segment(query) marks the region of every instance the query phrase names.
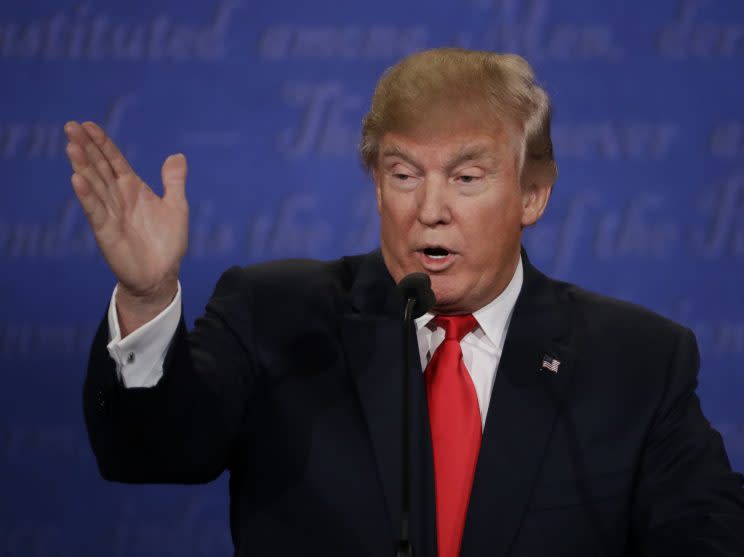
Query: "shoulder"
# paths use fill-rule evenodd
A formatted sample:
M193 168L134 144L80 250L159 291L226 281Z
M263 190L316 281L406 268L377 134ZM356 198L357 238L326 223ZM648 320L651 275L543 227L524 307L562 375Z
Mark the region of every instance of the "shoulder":
M323 305L340 303L346 296L357 274L359 267L366 256L357 255L326 261L307 259L286 259L244 266L234 266L228 269L221 275L210 301L211 304L235 306L248 303L254 308L269 305L282 310L303 310L309 306L317 307Z
M676 335L685 333L689 329L658 313L637 304L592 292L575 285L563 283L561 287L564 291L565 299L572 304L579 317L585 321L603 330L625 335L641 334Z
M550 298L555 302L555 310L563 313L570 322L576 340L588 351L595 354L601 353L608 357L624 360L629 357L644 356L656 362L670 358L682 347L693 353L697 352L695 337L690 329L658 313L634 303L614 298L590 291L574 284L552 279L541 275L543 287L552 294Z
M547 286L554 292L558 311L562 312L569 322L569 343L575 362L575 381L586 388L585 392L606 393L609 397L605 403L609 405L613 401L652 401L651 406L660 404L661 398L670 392L690 392L696 384L700 361L697 343L690 329L662 315L636 304L602 295L568 283L548 279Z

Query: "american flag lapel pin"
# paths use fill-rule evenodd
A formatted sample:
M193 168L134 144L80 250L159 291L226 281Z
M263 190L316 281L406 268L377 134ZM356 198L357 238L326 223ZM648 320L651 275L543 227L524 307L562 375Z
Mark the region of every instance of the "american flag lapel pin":
M560 365L560 361L552 356L547 354L543 356L541 367L540 369L549 371L554 374L558 373Z

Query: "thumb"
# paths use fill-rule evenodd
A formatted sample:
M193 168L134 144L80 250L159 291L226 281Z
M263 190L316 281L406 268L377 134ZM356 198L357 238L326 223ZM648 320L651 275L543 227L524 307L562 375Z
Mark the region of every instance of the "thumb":
M185 185L187 173L187 163L186 158L183 154L179 153L167 157L162 166L161 174L164 191L164 199L168 199L174 201L185 201Z

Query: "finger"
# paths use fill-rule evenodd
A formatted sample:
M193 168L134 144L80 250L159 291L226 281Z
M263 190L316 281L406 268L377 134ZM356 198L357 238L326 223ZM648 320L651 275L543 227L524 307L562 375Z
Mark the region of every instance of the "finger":
M136 175L126 159L112 140L98 125L90 121L85 121L82 126L86 133L100 150L107 160L117 177L125 176L130 174Z
M68 143L66 150L69 159L75 172L85 178L91 188L98 197L100 202L104 203L111 204L111 195L109 189L99 174L95 167L91 165L86 152L79 143Z
M88 159L107 188L107 200L110 206L118 211L125 204L120 190L118 186L128 186L129 183L122 184L117 181L117 177L110 162L97 144L97 141L105 141L105 135L101 129L91 122L85 122L81 125L82 131L81 136L84 136L85 140L84 148Z
M106 214L105 208L86 179L81 174L73 173L71 180L73 189L90 224L94 231L100 229L103 225L105 220Z
M105 181L108 174L109 178L111 174L110 167L106 173L104 168L103 174L95 165L96 159L95 149L91 150L88 148L91 146L95 147L91 139L79 123L73 122L69 122L63 127L71 145L76 146L71 149L68 145L68 156L76 172L82 173L87 166L91 165L94 167L94 171L98 174L100 179ZM98 156L100 158L100 150Z
M91 139L80 123L73 121L65 123L64 131L69 141L79 145L84 149L85 144L91 141Z
M167 157L162 166L161 174L164 191L164 200L168 201L181 202L185 202L185 185L187 174L187 162L186 158L183 154L179 153Z
M98 173L104 181L110 187L115 186L116 178L113 168L96 142L96 140L88 129L90 122L85 122L81 127L83 132L80 137L84 142L83 146L90 162L96 169Z
M76 172L83 169L89 163L85 152L84 145L88 138L78 123L74 122L69 122L64 125L64 130L69 142L67 149L67 154L73 167ZM71 152L70 145L77 145Z
M65 123L64 127L64 131L69 141L75 141L76 137L80 135L79 129L81 125L76 121L72 120Z

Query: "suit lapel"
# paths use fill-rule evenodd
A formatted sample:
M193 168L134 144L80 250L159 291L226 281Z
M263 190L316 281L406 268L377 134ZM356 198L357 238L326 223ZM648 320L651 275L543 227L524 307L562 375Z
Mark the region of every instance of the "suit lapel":
M346 355L366 422L387 507L392 532L396 532L400 514L401 414L399 401L401 396L399 347L401 343L400 323L392 319L364 316L346 316L342 323L342 338L346 348ZM391 347L383 350L378 347Z
M571 317L565 305L560 303L550 281L531 266L524 253L525 272L523 287L515 306L498 369L490 401L463 538L461 556L482 555L482 548L489 548L488 555L506 556L521 524L555 422L570 384L573 358L569 335ZM560 363L557 374L541 368L544 356L557 359Z
M390 519L391 536L397 541L399 533L401 498L401 440L402 424L401 407L402 385L402 301L378 251L363 259L350 293L348 309L341 321L341 336L350 371L365 418L377 466L379 479ZM411 432L411 539L418 556L432 555L434 540L433 478L429 432L422 373L414 336L412 343L414 357L409 370L412 425Z

